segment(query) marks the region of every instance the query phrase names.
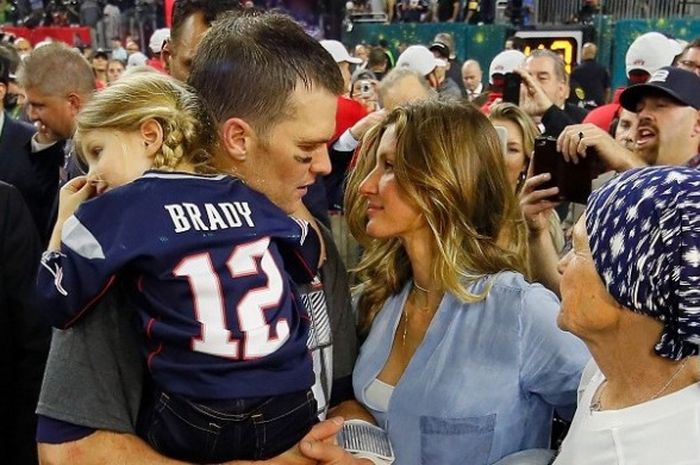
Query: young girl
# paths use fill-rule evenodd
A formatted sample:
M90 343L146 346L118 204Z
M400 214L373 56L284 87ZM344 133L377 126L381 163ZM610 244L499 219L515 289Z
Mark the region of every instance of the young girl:
M296 296L292 279L311 281L318 261L318 239L305 222L291 219L263 195L247 187L239 178L213 174L214 125L190 89L159 73L142 73L121 79L96 95L79 115L74 143L89 166L89 175L72 180L61 190L58 220L40 267L37 290L54 327L67 328L82 317L118 278L132 286L147 365L154 382L154 403L142 419L140 433L160 452L186 461L217 462L238 459L263 459L277 455L298 442L315 421L316 407L310 388L314 376L306 348L307 319Z

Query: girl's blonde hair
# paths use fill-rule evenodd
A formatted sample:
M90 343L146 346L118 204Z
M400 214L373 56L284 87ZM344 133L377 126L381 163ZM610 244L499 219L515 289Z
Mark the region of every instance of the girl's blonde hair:
M182 161L188 162L194 166L195 171L204 173L213 172L213 153L215 148L216 130L211 118L201 101L192 89L168 76L155 73L141 73L124 76L96 94L81 110L77 117L77 128L74 136L78 153L82 157L80 139L87 131L111 129L125 132L139 130L142 123L150 119L156 120L163 130L163 142L153 161L153 168L171 171Z
M466 302L475 302L484 299L490 287L477 295L469 290L470 285L486 276L506 270L517 271L527 275L527 231L516 197L506 178L505 166L497 133L487 118L476 109L464 104L435 101L421 101L396 109L366 135L357 166L350 176L345 196L346 214L351 231L366 250L357 270L359 296L360 332L366 332L385 301L403 287L411 277L411 264L399 238L372 239L365 233L367 202L359 192L360 184L373 169L380 139L389 126L394 126L397 140L394 170L397 181L409 201L420 209L432 233L435 260L430 271L445 292L449 292Z
M535 138L539 135L539 131L537 127L530 116L517 106L511 103L500 103L491 107L489 118L491 121L496 120L504 120L509 121L515 124L521 129L523 137L522 145L526 160L524 168L526 174L534 149ZM522 187L523 182L519 181L516 191L520 191ZM520 178L524 181L524 177Z

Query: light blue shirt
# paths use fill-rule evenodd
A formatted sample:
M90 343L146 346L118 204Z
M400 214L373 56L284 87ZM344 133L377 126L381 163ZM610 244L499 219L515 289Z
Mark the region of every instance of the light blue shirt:
M381 413L367 404L366 389L383 368L390 352L405 301L410 290L410 283L398 294L388 300L374 321L369 335L362 348L353 373L353 381L356 398L370 410L380 426L387 430L399 465L476 465L491 464L519 450L548 447L554 407L565 416L571 416L576 406L577 388L581 373L590 356L584 344L574 336L559 329L556 324L559 302L553 294L538 284L528 284L519 273L505 272L494 276L492 288L484 300L469 305L448 294L444 296L425 336L395 388L387 412ZM484 288L485 278L474 286L477 291Z

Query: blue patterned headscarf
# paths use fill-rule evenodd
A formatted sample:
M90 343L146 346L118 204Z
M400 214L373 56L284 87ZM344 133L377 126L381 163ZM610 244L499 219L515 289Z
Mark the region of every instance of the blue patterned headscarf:
M586 211L586 226L595 266L607 289L617 302L635 312L647 315L663 322L664 328L660 339L655 346L655 352L662 357L677 360L697 353L700 342L700 170L681 167L651 167L625 172L591 194Z

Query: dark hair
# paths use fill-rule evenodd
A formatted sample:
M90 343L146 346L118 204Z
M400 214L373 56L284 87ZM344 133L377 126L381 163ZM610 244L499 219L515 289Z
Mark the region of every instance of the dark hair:
M15 48L9 45L4 44L0 44L0 58L1 58L7 61L8 74L14 74L19 66L21 62L19 55Z
M674 64L675 66L675 62L679 60L680 58L685 56L688 51L692 48L700 48L700 37L694 39L686 45L682 52L677 56L676 56L674 60Z
M385 51L380 46L375 46L370 49L368 55L367 67L371 68L375 66L386 66L389 61Z
M195 13L202 13L205 24L208 26L213 22L223 13L243 9L239 0L176 0L173 11L172 19L171 36L173 38L179 35L182 24L188 17Z
M234 116L245 119L262 135L273 124L289 115L288 102L291 95L300 83L307 89L317 86L339 96L343 90L343 80L338 67L330 54L289 17L278 13L251 14L238 13L225 15L215 22L204 38L194 59L189 82L200 94L209 107L216 121L220 123Z

